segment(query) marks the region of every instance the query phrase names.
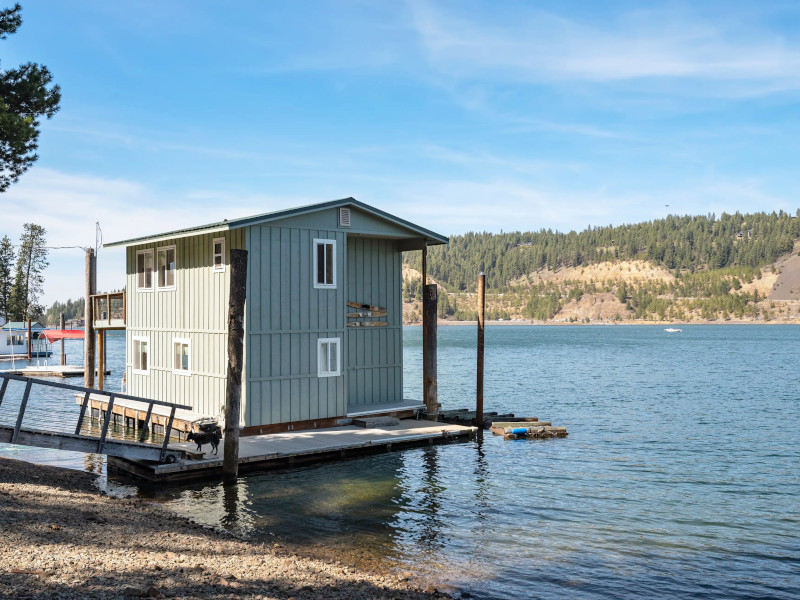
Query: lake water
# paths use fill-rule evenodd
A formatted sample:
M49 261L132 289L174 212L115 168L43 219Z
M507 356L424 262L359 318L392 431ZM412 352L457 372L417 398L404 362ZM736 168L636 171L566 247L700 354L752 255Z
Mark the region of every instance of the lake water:
M197 520L247 536L367 564L378 562L446 583L477 598L799 598L800 594L800 374L797 364L800 328L793 326L685 325L681 333L667 333L657 326L505 326L486 329L486 410L509 411L567 426L570 436L564 439L506 441L490 434L472 440L241 478L237 487L213 483L157 489L140 487L131 491ZM472 406L475 394L475 327L439 328L439 394L444 409ZM405 396L421 398L421 328L405 328ZM83 456L50 460L42 451L5 447L0 454L95 470L98 462ZM109 343L109 364L120 374L121 352Z

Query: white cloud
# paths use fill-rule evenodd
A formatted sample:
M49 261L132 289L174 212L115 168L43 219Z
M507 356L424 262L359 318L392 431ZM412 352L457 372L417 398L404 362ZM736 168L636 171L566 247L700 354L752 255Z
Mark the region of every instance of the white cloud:
M34 168L3 195L3 219L1 232L16 242L26 221L36 223L46 228L48 246L54 248L49 252L50 265L45 274L45 303L84 296L84 251L79 248L56 249L59 247L94 247L96 242L95 225L99 221L106 242L197 224L197 211L186 203L173 203L142 184L120 179L108 179L84 175L73 175L42 168ZM102 249L98 259L98 288L102 290L119 288L124 285L124 255L121 249Z
M432 66L446 77L468 80L476 78L526 83L559 81L615 82L653 78L695 80L737 84L734 93L747 95L800 89L800 50L776 32L761 29L745 14L736 15L726 3L714 20L700 13L661 10L639 11L608 19L601 24L563 17L536 9L514 15L513 22L495 15L470 18L443 10L422 0L410 2L414 25ZM715 94L713 87L686 90L693 94Z

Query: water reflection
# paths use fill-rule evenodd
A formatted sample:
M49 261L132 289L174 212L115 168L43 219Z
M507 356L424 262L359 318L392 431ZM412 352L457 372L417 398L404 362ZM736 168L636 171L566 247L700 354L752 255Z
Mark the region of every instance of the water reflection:
M477 598L519 597L620 598L717 598L796 597L798 529L796 458L799 450L800 404L795 400L800 378L794 353L800 327L720 327L687 326L680 337L666 337L660 328L560 328L504 327L487 332L487 388L492 409L553 419L569 428L570 436L562 440L509 441L490 435L475 440L244 477L231 489L217 483L185 485L168 489L140 488L140 496L161 501L177 513L235 533L364 564L377 560L462 586ZM440 329L440 392L445 408L459 408L474 395L474 379L462 377L474 364L474 328ZM405 397L421 397L421 341L405 340ZM419 328L403 332L418 339Z

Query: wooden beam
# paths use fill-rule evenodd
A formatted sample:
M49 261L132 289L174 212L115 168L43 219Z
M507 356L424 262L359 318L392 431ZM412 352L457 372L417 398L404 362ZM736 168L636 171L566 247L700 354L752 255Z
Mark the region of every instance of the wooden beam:
M31 321L30 317L27 321L27 359L30 361L32 358L32 342Z
M477 349L476 382L477 386L476 395L476 411L475 424L482 427L484 423L483 407L484 377L484 336L485 314L485 274L481 272L478 278L478 316Z
M98 341L97 349L98 359L97 382L97 388L100 390L104 390L106 364L105 363L106 354L105 341L105 331L101 330L97 332L97 343Z
M95 388L95 348L93 314L93 296L95 292L95 273L96 263L93 249L90 248L86 250L85 267L85 311L84 316L85 322L84 333L84 385L88 388Z
M65 341L62 337L60 344L60 365L64 366L67 364L65 352ZM61 330L65 330L65 317L64 313L60 313L59 325Z
M240 249L230 249L230 282L228 328L228 357L225 411L225 425L223 471L224 478L228 480L236 479L238 472L241 396L241 383L243 364L243 346L244 332L243 325L247 283L247 251Z
M434 283L423 288L423 392L427 415L430 420L438 420L437 370L437 287Z

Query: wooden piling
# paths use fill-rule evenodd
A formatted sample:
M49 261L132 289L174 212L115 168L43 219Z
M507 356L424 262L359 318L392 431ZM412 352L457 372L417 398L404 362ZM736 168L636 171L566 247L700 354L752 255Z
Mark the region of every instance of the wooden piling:
M437 310L438 292L436 283L423 287L423 392L427 415L430 420L438 420L437 367Z
M243 363L243 343L244 333L243 324L246 295L247 273L247 250L230 249L230 288L228 326L228 358L225 412L225 427L223 469L224 478L229 480L237 478L238 472L241 390L241 383Z
M60 365L64 366L67 364L65 350L65 342L63 337L60 342ZM59 326L62 331L65 329L65 317L64 313L60 313Z
M485 314L485 274L481 272L478 278L478 288L477 292L478 300L477 346L477 365L476 398L476 411L475 424L481 427L484 425L483 405L484 377L484 336Z
M97 331L97 343L98 341L97 349L98 359L97 382L97 389L103 390L104 388L106 364L105 359L105 331Z
M27 321L27 359L30 361L32 358L32 333L31 320L30 317Z
M85 322L84 333L84 387L93 388L95 383L95 347L93 317L92 297L95 293L95 270L96 266L94 250L90 248L86 249L85 268L85 307L84 318Z

